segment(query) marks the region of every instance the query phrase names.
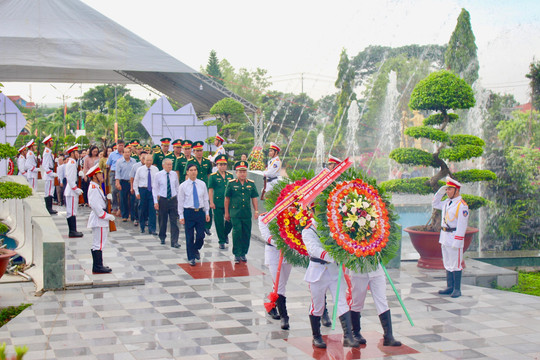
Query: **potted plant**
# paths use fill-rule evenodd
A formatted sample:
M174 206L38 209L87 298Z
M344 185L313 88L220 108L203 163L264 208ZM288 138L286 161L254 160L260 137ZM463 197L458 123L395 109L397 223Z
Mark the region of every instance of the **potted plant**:
M380 184L386 191L392 192L414 194L433 194L444 184L443 180L447 175L462 183L494 180L497 176L492 171L472 169L452 173L447 162L457 162L479 157L483 154L484 141L475 135L454 134L448 134L448 125L458 119L458 115L448 110L467 109L475 106L475 100L472 88L465 81L449 71L443 70L431 74L418 83L411 94L409 106L412 110L434 111L435 113L424 119L423 125L409 127L405 130L405 134L416 139L427 139L435 143L433 152L426 151L418 148L397 148L390 152L389 157L399 163L409 165L421 165L435 168L440 170L433 176L390 180ZM420 255L418 266L424 268L443 269L441 249L438 242L441 226L441 211L434 209L427 225L409 227L403 230L409 233L413 245ZM487 200L479 196L462 194L462 198L467 202L470 210L478 209L486 204ZM473 234L479 229L468 228L465 238L464 251L469 247Z

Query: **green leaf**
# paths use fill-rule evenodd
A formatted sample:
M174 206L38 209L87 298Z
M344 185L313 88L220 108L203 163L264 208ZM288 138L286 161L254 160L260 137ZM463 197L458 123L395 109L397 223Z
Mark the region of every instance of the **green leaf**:
M433 114L423 120L423 125L429 126L429 125L433 126L434 125L439 125L443 124L445 119L443 114L439 113L435 114ZM457 114L451 113L447 113L448 119L448 123L451 123L456 121L459 117Z
M490 204L490 202L484 198L480 196L473 195L467 194L461 194L461 195L463 199L467 204L469 208L469 210L475 210L480 208L486 205Z
M391 151L389 155L390 158L401 164L418 165L432 166L435 167L433 160L433 155L423 150L414 148L399 148Z
M412 137L417 139L420 138L425 138L434 141L447 143L449 137L447 133L441 130L435 129L431 127L427 126L414 126L406 129L405 134Z
M388 192L396 193L419 194L423 195L432 194L433 190L429 184L429 177L416 177L418 178L402 179L397 179L385 181L380 183L381 188Z
M11 158L17 156L18 152L17 149L12 146L8 144L0 144L0 159L6 159Z
M483 150L481 147L473 145L459 145L454 147L441 149L439 156L440 159L444 159L450 161L456 162L482 156Z
M483 147L485 144L484 140L478 137L473 135L458 134L456 135L451 135L450 138L450 146L465 145L473 145Z
M456 172L451 175L458 181L462 183L471 183L481 181L491 181L496 179L497 177L495 173L489 170L470 169L472 170L467 170Z
M20 184L10 181L5 182L0 182L0 199L4 200L7 199L22 199L32 195L32 189L27 185Z

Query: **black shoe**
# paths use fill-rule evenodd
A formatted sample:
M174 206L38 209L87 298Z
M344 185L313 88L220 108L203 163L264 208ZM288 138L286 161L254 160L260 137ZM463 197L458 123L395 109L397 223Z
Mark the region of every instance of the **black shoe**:
M235 256L234 262L236 263L234 264L239 264L241 262L241 258L237 256Z
M321 316L315 316L311 315L309 316L312 330L313 337L312 344L317 348L326 348L326 344L322 338L320 331L321 320Z
M161 239L161 244L164 245L165 243L165 239Z
M276 307L273 307L268 313L268 314L272 319L276 320L280 320L280 318L281 318L276 309Z
M287 310L286 305L286 297L280 294L278 296L277 302L277 306L281 320L281 329L285 330L289 330L289 319Z
M321 318L321 322L323 326L327 327L331 327L332 326L332 322L329 316L328 311L325 305L325 309Z
M195 266L196 264L196 263L195 259L193 259L189 261L190 266Z
M247 263L247 259L246 256L241 256L241 260L246 263Z
M383 346L401 346L402 344L398 341L394 339L393 334L392 328L391 315L390 310L387 310L387 311L379 315L380 321L384 331L384 337Z
M158 234L158 233L154 231L155 232L150 232L151 235L157 236Z
M360 345L363 345L367 343L366 339L361 335L360 330L361 330L360 321L361 316L360 312L352 311L352 309L350 312L351 314L352 334L355 340L359 342Z
M438 293L444 295L448 295L452 293L454 288L454 279L453 272L447 271L446 272L447 288L443 290L439 290Z
M200 254L198 250L196 250L195 257L196 260L200 260Z
M171 245L171 247L175 248L179 248L182 246L179 244L173 244L175 245Z
M453 290L451 294L451 296L452 298L456 298L461 296L461 289L460 291L461 285L462 271L454 271L453 273L452 271L454 283L453 284Z
M92 272L96 274L103 274L112 272L113 271L109 268L103 266L102 259L102 251L100 250L91 250L93 261L93 263Z
M205 229L205 233L206 235L211 236L212 234L210 230L211 229Z
M141 233L144 233L146 231L143 229L141 229Z
M359 341L354 338L352 333L352 329L351 316L350 311L348 311L340 316L339 319L340 320L343 331L343 346L346 347L359 347L360 344Z
M229 244L229 239L227 238L226 237L225 244Z
M219 245L219 249L224 250L225 249L225 245L222 243L220 244Z

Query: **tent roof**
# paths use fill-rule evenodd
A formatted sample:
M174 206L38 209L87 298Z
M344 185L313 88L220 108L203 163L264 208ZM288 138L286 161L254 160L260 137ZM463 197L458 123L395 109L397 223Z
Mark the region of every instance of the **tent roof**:
M77 0L2 0L0 4L0 72L0 80L5 81L99 83L136 83L148 85L183 104L192 103L197 113L207 113L214 103L225 97L232 97L244 104L247 111L254 111L256 107L244 99L134 34L85 4Z

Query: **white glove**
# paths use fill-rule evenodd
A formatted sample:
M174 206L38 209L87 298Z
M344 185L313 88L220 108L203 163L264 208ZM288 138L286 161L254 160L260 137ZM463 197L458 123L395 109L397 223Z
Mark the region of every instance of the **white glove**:
M109 192L106 196L106 197L108 200L112 200L112 194L110 193Z
M81 169L78 173L79 177L84 177L84 173Z
M52 172L48 175L54 177L58 177L57 173L53 172Z
M83 190L79 188L78 187L75 191L76 194L79 195L83 193Z
M115 216L111 214L109 214L107 213L104 219L106 220L113 221L115 220Z

